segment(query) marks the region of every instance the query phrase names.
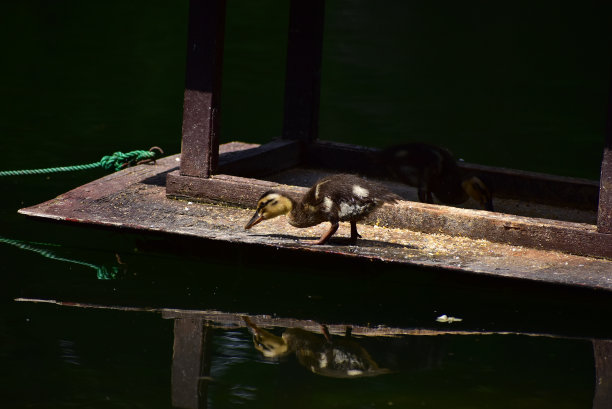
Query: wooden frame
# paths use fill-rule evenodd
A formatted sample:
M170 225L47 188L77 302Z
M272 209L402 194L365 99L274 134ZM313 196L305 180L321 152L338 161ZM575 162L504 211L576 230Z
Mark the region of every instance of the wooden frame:
M225 0L191 0L188 61L185 97L181 165L180 172L172 172L168 175L166 189L168 197L179 197L208 202L226 202L248 207L253 206L267 184L256 178L264 174L298 166L315 166L346 172L354 172L380 177L367 159L376 150L356 146L317 141L320 76L325 1L291 0L283 132L281 139L226 158L219 163L216 124L219 108L220 63L223 45L223 24ZM461 165L465 171L476 171L491 180L497 196L526 197L537 203L554 203L584 209L598 209L597 224L592 226L560 221L546 223L541 219L518 218L507 214L480 212L464 216L461 209L417 204L402 206L408 210L395 212L387 221L388 225L426 232L435 232L561 251L590 256L612 258L612 118L612 101L611 97L600 185L586 180L466 164ZM198 83L197 77L202 75L205 86L193 91L191 84ZM202 25L202 15L208 15L208 29L196 29L195 25ZM206 44L201 53L194 55L193 44ZM287 187L291 191L300 192L301 188ZM198 64L205 69L193 68ZM220 20L212 21L211 16Z

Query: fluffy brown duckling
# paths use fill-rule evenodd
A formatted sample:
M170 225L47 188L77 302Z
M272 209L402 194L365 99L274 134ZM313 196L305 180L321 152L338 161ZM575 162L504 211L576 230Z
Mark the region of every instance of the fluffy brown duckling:
M381 152L380 161L385 165L392 175L404 183L418 188L418 197L421 202L433 203L433 195L443 204L459 204L467 201L470 197L476 200L486 210L493 211L492 197L490 191L480 178L473 176L464 176L451 152L441 147L423 143L408 143L387 148Z
M394 203L401 198L379 184L377 184L357 176L348 174L339 174L323 178L318 181L297 201L277 191L269 191L263 194L258 201L255 213L244 228L249 229L262 221L286 214L289 223L293 226L302 228L309 227L328 221L331 225L329 230L323 234L316 244L325 244L332 235L337 231L340 221L350 221L351 231L350 243L355 244L359 236L356 223L364 218L377 208L385 203Z
M367 351L354 340L351 335L351 328L347 327L344 337L332 337L325 325L321 325L323 336L300 328L287 328L280 337L256 326L248 317L242 317L253 335L253 341L255 348L268 358L278 358L295 353L299 363L314 373L325 376L337 378L349 378L381 375L390 372L387 368L380 368Z

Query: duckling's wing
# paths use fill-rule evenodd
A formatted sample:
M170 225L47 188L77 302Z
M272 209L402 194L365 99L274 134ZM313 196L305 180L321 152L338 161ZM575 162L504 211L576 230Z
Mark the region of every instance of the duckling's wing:
M342 174L331 177L324 183L319 185L318 193L320 197L323 197L323 206L331 218L342 220L358 220L371 212L377 207L386 202L394 202L400 198L391 192L383 186L353 175L346 175ZM324 207L327 202L328 206Z

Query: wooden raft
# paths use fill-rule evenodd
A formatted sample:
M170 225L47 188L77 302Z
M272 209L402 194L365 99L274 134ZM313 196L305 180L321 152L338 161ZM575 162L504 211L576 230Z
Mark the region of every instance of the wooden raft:
M172 234L282 249L290 252L295 251L355 258L426 267L435 267L456 271L608 290L612 290L612 260L545 250L547 235L569 231L587 243L594 228L589 224L539 219L467 209L460 209L408 201L392 206L386 205L372 215L360 229L362 236L357 246L348 246L349 227L343 224L329 245L318 246L311 243L328 227L324 224L306 229L292 228L283 217L267 221L248 231L243 228L252 214L258 195L265 189L276 188L299 194L305 187L279 183L273 179L287 179L287 173L280 172L265 179L248 179L220 174L208 179L197 179L198 183L204 181L232 187L231 197L248 209L238 206L206 204L167 198L165 185L167 175L178 170L179 154L156 161L156 165L141 165L112 174L63 194L52 200L18 211L28 216L76 223ZM533 247L494 242L477 237L482 226L496 226L501 231L516 232L517 238L530 231L541 232L529 242ZM221 146L220 167L230 164L240 151L255 148L252 144L231 143ZM449 229L464 229L464 236L444 234ZM573 248L579 252L587 246ZM610 243L602 243L611 249Z
M280 139L261 146L236 143L219 147L219 127L226 0L190 0L180 163L178 155L160 160L156 166L141 166L123 171L83 186L40 205L20 210L25 215L99 225L123 227L300 251L390 262L610 290L612 285L612 101L608 106L600 184L596 182L465 164L460 164L463 171L485 175L493 188L496 212L416 203L414 190L389 183L389 187L401 194L406 200L392 207L386 205L365 221L369 226L359 227L364 238L355 246L346 246L347 227L343 225L330 245L315 246L303 240L319 237L324 226L295 230L281 218L266 222L247 232L242 228L252 213L243 207L253 207L257 199L266 189L277 188L298 196L319 177L330 172L360 173L373 177L381 177L371 159L372 150L364 147L336 144L318 140L318 118L325 7L325 1L290 0L283 124ZM197 204L193 202L224 203L220 206Z

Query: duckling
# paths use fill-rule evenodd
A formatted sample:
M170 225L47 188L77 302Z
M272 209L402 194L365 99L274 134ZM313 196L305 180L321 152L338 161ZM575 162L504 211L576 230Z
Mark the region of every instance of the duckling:
M351 328L347 326L344 338L332 338L326 325L321 325L323 336L298 328L287 328L281 336L277 336L256 326L248 317L242 317L252 333L255 348L268 358L279 358L295 352L299 363L314 373L325 376L339 378L374 376L389 373L388 369L380 368L367 351L351 338Z
M492 197L490 191L480 178L473 176L464 177L457 164L456 160L450 151L440 147L423 143L410 143L390 147L382 151L380 157L380 162L385 164L392 175L408 185L417 187L420 202L433 203L433 194L443 204L460 204L471 198L475 199L486 210L493 211Z
M302 228L314 226L326 221L330 222L331 226L315 244L324 245L332 235L337 231L340 221L350 221L351 231L350 243L354 245L360 235L357 230L356 223L385 203L394 203L401 198L384 187L360 177L348 174L339 174L323 178L318 181L297 201L277 191L269 191L263 194L258 201L255 213L245 226L245 229L249 229L262 221L286 214L289 223L293 226Z

